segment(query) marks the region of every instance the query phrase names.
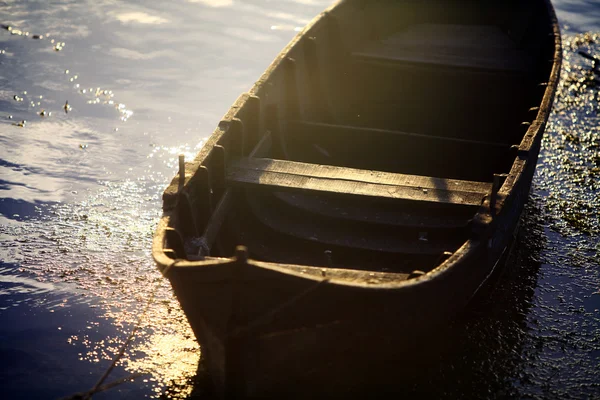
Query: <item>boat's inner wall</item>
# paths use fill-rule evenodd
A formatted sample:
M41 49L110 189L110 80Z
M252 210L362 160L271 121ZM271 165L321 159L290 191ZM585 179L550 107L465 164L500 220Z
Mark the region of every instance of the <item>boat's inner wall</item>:
M230 256L237 245L246 245L253 259L281 263L400 273L405 279L415 270L427 272L436 267L444 258L444 252L453 253L463 244L468 234L468 217L463 216L462 223L456 226L422 227L373 224L320 216L308 210L293 210L272 194L241 191L236 196L233 212L228 215L227 227L220 237L221 251L215 249L213 254L219 256ZM452 216L458 220L461 216L461 211ZM432 213L439 215L444 214L438 210Z
M274 85L283 88L282 98L287 106L280 114L286 158L299 161L460 179L491 181L493 173L508 173L515 155L509 148L518 144L536 114L531 108L538 105L543 94L545 75L540 75L539 64L544 64L545 72L550 69L550 40L537 25L544 19L519 2L488 3L482 2L413 2L383 1L379 2L362 2L360 7L349 7L360 2L351 2L335 10L309 33L311 44L296 46L290 54L295 61L292 83L285 73L272 74ZM358 59L354 54L373 43L412 27L417 24L494 26L514 44L514 57L523 57L529 68L522 70L485 69L416 62L389 62ZM402 135L341 133L337 131L298 129L289 119L300 119L342 126L357 126L451 138L467 139L502 145L496 147L468 145L442 140L425 142L405 139ZM490 52L487 48L472 47L465 51L477 58L479 52Z
M232 192L225 179L227 166L233 161L248 155L428 176L490 182L493 174L508 173L517 153L510 145L518 145L530 122L536 118L537 110L529 108L539 105L550 69L554 43L548 16L533 13L518 2L483 4L479 2L448 2L346 1L320 18L272 64L246 97L242 97L228 113L194 163L202 165L191 178L195 183L179 197L178 212L172 221L184 243L190 238L202 236L211 225L226 192L235 200L228 206L227 219L218 230L211 255L231 257L236 244L248 244L253 258L310 265L328 264L324 251L333 249L334 265L341 268L381 268L408 274L415 270L428 271L469 237L468 221L477 208L460 208L399 202L382 206L406 214L411 224L392 227L372 222L353 223L323 216L308 207L294 208L270 192L247 190ZM373 62L355 57L356 53L395 34L411 29L415 24L494 25L514 43L514 48L530 56L531 68L526 71L507 71L413 62ZM378 211L381 206L377 201L336 199L351 202L349 208L365 207ZM439 224L430 218L423 229L417 219L438 215ZM182 243L166 243L167 247L180 249L174 253L186 252ZM361 127L368 130L354 130L345 127ZM455 226L447 225L448 219L456 222Z

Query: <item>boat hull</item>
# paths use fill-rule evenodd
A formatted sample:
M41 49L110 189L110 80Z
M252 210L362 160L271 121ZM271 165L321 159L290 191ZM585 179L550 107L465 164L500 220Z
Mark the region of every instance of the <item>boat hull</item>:
M514 236L531 186L543 134L557 86L561 60L560 34L551 3L539 0L515 13L517 22L539 10L534 32L528 42L526 23L519 34L503 25L508 34L496 39L500 28L478 27L467 13L454 16L468 28L449 24L435 8L426 10L444 23L417 25L417 32L449 31L465 42L464 32L487 32L504 47L506 40L524 43L506 50L506 60L498 60L484 48L478 59L469 52L426 59L427 67L419 67L424 57L406 50L399 66L397 57L380 60L391 39L404 42L411 36L382 11L384 2L369 6L386 21L378 35L389 35L387 42L371 32L360 39L352 22L363 17L365 2L341 1L310 23L277 58L253 88L235 103L193 162L180 164L180 173L164 193L164 213L153 241L153 255L161 271L169 280L202 348L202 359L213 380L217 395L227 397L337 397L395 390L397 376L410 376L412 367L426 350L435 352L438 328L454 318L493 276ZM428 102L436 103L435 89L444 83L443 76L457 79L438 92L450 98L446 114L426 115L436 123L422 122L418 115L396 115L406 108L394 101L401 93L377 74L377 70L401 81L407 90L421 87L410 76L436 77L426 94L414 92L425 115ZM468 124L486 90L473 88L474 100L466 92L457 97L475 109L455 117L463 103L454 104L451 94L461 88L461 78L468 89L484 82L496 93L485 104L503 105L473 119L484 123ZM334 77L352 71L370 71L374 82L347 88ZM292 190L302 194L281 207L282 192ZM387 110L392 103L395 112L372 114L367 119L355 110ZM363 53L350 57L344 49L356 42ZM336 155L332 150L348 134L359 144L342 142ZM445 118L453 118L457 125L445 130ZM497 16L480 4L485 19ZM391 96L384 105L377 97L385 92ZM355 104L367 92L370 104ZM324 68L319 59L329 60L335 68ZM408 127L418 127L417 133L397 130ZM407 6L411 13L418 2L406 1ZM412 157L414 148L420 150L424 157ZM527 122L504 131L522 118ZM269 240L254 234L268 231ZM320 85L318 77L328 77L328 82ZM351 60L338 67L334 60ZM270 199L274 202L257 204L258 199ZM501 111L519 109L506 117ZM479 169L469 167L468 162L481 164ZM326 44L316 48L315 37ZM364 232L379 234L376 241ZM346 30L338 28L346 17ZM436 242L444 252L429 246ZM352 262L355 255L364 266ZM520 97L513 108L511 98ZM513 7L501 9L509 15ZM300 126L302 135L293 135Z

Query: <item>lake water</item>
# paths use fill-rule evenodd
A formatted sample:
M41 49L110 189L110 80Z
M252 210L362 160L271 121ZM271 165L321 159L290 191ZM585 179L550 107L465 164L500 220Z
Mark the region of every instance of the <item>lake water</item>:
M151 235L161 212L161 192L176 170L178 153L191 159L238 95L247 90L299 29L331 2L318 0L212 0L134 1L95 0L0 1L0 188L0 392L4 398L58 398L91 389L105 371L136 324L141 327L107 382L132 378L94 398L185 398L203 394L197 373L200 351L167 282L157 272L150 256ZM456 398L600 398L600 86L589 73L589 63L575 53L581 49L600 56L600 3L587 0L554 1L563 32L565 60L561 86L545 137L530 200L517 245L497 288L474 304L443 340L447 344L419 367L420 377L405 389L411 397Z

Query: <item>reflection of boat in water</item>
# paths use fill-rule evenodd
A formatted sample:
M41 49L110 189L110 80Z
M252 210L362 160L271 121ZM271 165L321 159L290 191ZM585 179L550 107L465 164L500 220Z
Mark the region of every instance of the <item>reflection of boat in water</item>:
M469 1L435 2L340 2L315 19L286 47L252 89L238 99L193 162L186 164L164 194L164 214L154 238L153 256L171 283L202 347L207 366L218 388L232 395L289 392L299 389L337 390L401 359L416 339L463 308L490 275L512 237L531 184L543 132L557 83L561 59L559 30L549 0L523 2L484 3Z

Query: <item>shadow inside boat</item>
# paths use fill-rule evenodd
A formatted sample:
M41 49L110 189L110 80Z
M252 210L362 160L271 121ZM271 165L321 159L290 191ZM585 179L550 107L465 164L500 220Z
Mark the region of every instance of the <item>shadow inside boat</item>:
M529 314L540 265L539 256L544 246L543 217L541 200L531 196L522 217L520 230L495 274L472 301L467 309L447 326L441 327L429 335L419 338L418 342L404 344L409 351L402 358L374 365L372 370L377 372L375 376L364 375L360 381L345 382L341 376L339 383L331 381L331 387L302 387L281 398L388 398L402 396L409 398L509 398L518 397L518 389L515 384L523 367L523 344L527 334ZM210 399L215 398L211 389L210 378L201 360L189 399ZM370 369L359 366L361 371Z

